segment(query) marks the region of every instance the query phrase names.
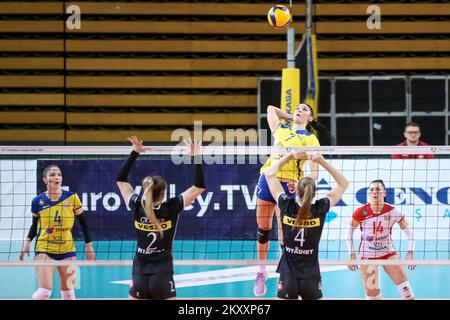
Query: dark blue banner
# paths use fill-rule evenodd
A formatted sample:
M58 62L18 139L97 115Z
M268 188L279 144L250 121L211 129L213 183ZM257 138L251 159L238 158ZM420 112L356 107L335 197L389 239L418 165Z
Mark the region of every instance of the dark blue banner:
M204 165L207 190L190 206L186 207L180 216L176 239L191 240L227 240L256 239L256 195L255 188L259 175L260 164L251 165L247 164L222 165ZM60 167L63 177L63 189L78 193L83 205L92 235L93 240L129 240L134 239L134 233L132 215L125 205L115 181L115 176L124 160L67 160L47 161L39 160L38 165L38 193L45 191L45 186L42 180L42 169L50 164L55 164ZM193 165L174 165L171 160L146 160L141 159L134 164L129 177L130 182L138 193L142 190L140 186L144 177L148 175L160 175L164 177L168 184L167 194L170 198L177 195L193 185L194 179ZM78 239L82 239L82 234L76 221L73 235Z

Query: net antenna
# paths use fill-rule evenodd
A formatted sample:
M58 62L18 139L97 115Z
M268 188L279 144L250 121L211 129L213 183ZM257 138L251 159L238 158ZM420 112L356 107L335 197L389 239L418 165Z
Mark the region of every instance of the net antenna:
M306 49L307 51L307 92L310 92L311 88L311 76L313 71L310 59L311 59L311 44L310 44L312 32L312 1L310 0L306 0L306 27L305 36L307 43Z
M288 29L287 27L287 68L295 68L295 31L293 27L289 27ZM289 1L290 8L292 8L292 0Z

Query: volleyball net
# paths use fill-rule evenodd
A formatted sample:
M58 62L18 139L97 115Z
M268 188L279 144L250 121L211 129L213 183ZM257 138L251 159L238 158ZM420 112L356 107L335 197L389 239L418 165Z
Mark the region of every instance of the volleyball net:
M283 154L296 149L310 153L319 152L336 168L342 172L350 183L341 201L327 213L319 249L321 264L335 265L348 263L349 256L346 244L346 231L354 210L367 202L367 189L371 181L382 178L387 188L386 201L400 209L405 215L414 233L416 241L414 256L414 264L450 264L450 147L305 147L294 148L247 146L205 146L202 151L207 190L181 212L174 242L173 253L175 265L259 265L256 241L256 187L261 167L271 153ZM33 255L19 262L20 252L32 222L31 201L38 194L47 190L41 178L43 169L52 163L60 167L63 177L63 189L79 194L88 223L97 260L86 261L83 237L80 226L75 221L73 233L77 249L77 262L53 262L54 264L103 265L131 265L136 249L133 215L124 202L114 180L121 165L131 151L130 147L7 147L0 147L0 265L15 265L52 264L44 261L34 262ZM182 146L154 146L147 154L141 154L128 179L139 194L142 180L146 175L162 175L167 181L167 197L173 197L190 187L194 181L193 167ZM325 196L336 184L328 172L320 167L316 199ZM391 233L399 257L404 258L408 249L408 239L396 224ZM281 254L277 240L277 225L275 217L267 264L276 264ZM435 159L391 159L391 154L434 154ZM360 232L356 230L354 247L358 248ZM378 261L363 262L373 264L382 263ZM47 233L53 230L40 230Z

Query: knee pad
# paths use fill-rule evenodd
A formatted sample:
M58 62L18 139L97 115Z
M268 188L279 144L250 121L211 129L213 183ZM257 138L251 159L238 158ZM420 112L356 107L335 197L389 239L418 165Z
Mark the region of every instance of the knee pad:
M37 291L33 293L32 298L32 300L47 300L50 298L52 291L44 288L39 287Z
M257 240L260 244L264 244L268 242L270 239L271 231L273 230L265 230L258 228L257 231Z
M411 300L415 298L410 284L409 281L406 281L398 285L397 286L397 287L403 299L407 300Z

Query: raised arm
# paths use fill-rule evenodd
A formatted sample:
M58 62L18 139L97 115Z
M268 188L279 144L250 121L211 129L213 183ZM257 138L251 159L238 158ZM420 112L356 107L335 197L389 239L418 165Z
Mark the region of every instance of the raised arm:
M128 139L133 146L133 150L130 154L128 158L122 165L116 177L116 183L118 187L125 202L127 202L132 194L134 193L134 189L128 181L128 176L132 166L138 157L140 153L150 150L150 148L143 147L143 141L138 139L136 136L133 136Z
M276 173L286 164L292 159L296 156L294 154L293 152L286 155L279 160L274 162L265 172L266 180L267 182L272 195L277 202L280 195L280 194L284 193L284 190L279 180L276 176ZM305 156L307 155L303 153Z
M315 181L317 181L318 177L319 167L318 163L315 162L310 160L309 162L309 166L310 170L309 177Z
M343 175L343 174L336 169L324 159L322 155L318 154L312 156L311 160L321 165L324 169L328 171L337 183L337 186L330 191L327 196L330 200L330 207L333 207L341 198L347 188L349 184L347 180Z
M280 123L280 120L289 120L293 119L293 115L289 114L274 106L270 105L269 105L267 109L267 120L271 131L273 132Z
M201 150L201 143L196 141L191 141L190 139L187 141L185 141L188 151L192 155L192 159L194 167L194 172L195 180L193 185L182 193L184 201L184 207L190 205L205 189L205 181L202 163Z

